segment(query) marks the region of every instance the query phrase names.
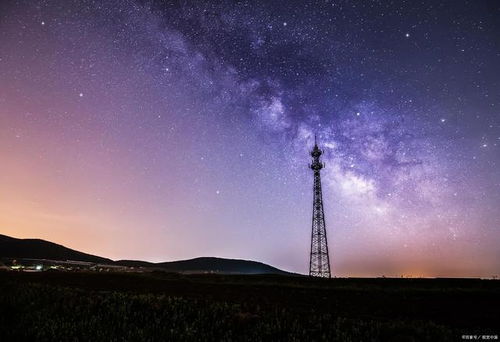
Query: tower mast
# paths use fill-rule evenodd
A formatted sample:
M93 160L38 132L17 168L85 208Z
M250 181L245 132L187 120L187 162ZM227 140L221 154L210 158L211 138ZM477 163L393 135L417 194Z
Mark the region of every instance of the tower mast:
M313 198L313 208L312 225L311 242L309 276L331 278L327 239L324 212L322 194L320 171L325 165L320 161L320 157L324 152L318 148L316 137L315 135L315 144L313 149L310 153L313 162L308 166L313 170L314 175Z

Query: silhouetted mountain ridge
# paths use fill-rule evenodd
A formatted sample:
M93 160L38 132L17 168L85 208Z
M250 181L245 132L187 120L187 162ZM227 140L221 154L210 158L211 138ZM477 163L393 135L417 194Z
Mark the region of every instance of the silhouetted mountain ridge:
M214 257L198 257L198 258L168 262L152 263L142 261L128 260L122 260L116 261L116 264L125 266L142 267L147 267L160 268L164 270L175 272L182 272L191 271L225 273L265 274L269 273L278 274L291 274L279 269L263 263L249 260L234 259L230 259Z
M18 239L0 234L0 257L34 259L44 259L64 261L68 260L89 262L103 264L109 264L133 267L141 267L158 269L175 272L204 272L227 273L252 274L292 274L287 272L263 263L249 260L229 259L214 257L200 257L192 259L168 262L154 263L137 260L121 260L117 261L81 252L47 241L39 239Z
M70 260L98 263L114 263L111 259L104 258L81 252L41 239L19 239L0 234L0 257L25 258L59 260L63 261Z

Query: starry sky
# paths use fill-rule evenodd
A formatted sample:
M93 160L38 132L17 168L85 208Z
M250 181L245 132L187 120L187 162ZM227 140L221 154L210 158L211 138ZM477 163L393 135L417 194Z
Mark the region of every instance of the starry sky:
M496 1L174 1L8 0L0 2L0 233L22 238L38 237L107 258L164 261L204 256L215 256L256 260L298 273L308 272L312 203L312 172L308 166L315 133L324 152L323 193L332 271L335 276L414 276L489 277L500 274L500 4Z

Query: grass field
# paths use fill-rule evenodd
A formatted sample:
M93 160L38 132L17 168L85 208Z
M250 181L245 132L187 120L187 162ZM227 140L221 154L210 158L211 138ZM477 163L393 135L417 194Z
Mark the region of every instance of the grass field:
M157 272L149 273L74 273L52 272L30 273L0 272L0 341L261 341L460 341L463 335L498 335L500 318L500 281L469 279L314 279L303 277L271 276L188 275Z

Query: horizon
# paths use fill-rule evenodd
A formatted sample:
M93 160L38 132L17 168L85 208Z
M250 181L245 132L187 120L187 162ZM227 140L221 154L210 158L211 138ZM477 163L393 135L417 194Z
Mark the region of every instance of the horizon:
M261 263L274 268L278 267L271 264L267 264L261 261L257 260L233 258L216 256L197 256L187 259L181 259L156 261L133 259L111 259L105 256L99 255L94 255L80 250L76 250L67 246L59 244L55 242L37 238L19 238L12 236L7 236L7 237L24 240L35 240L53 243L63 247L67 248L86 254L107 259L114 262L123 261L145 262L155 264L183 261L188 261L203 258L209 258L250 262ZM433 276L418 275L412 274L391 275L387 276L381 273L381 275L369 276L356 275L334 276L333 274L332 278L364 278L368 279L379 278L390 278L399 279L403 278L408 279L444 279L448 278L453 279L470 279L493 280L498 280L498 275L492 275L489 277L472 276L464 277L449 277L437 275ZM303 276L307 276L307 273L294 273L285 269L278 268L279 270ZM44 260L46 259L26 258L22 258L20 259L37 260Z
M308 273L314 175L308 167L316 133L326 166L321 172L332 276L372 277L409 275L491 278L500 272L500 79L500 6L493 1L400 3L300 2L290 4L219 1L181 4L139 0L106 2L60 0L36 3L16 1L0 4L0 233L18 238L39 238L83 252L116 260L141 260L153 262L191 259L198 256L258 261L286 271Z
M274 265L257 260L249 259L242 259L235 257L207 256L205 255L195 256L188 259L180 259L156 261L137 259L111 259L104 255L95 255L82 250L78 250L56 242L34 237L32 238L22 238L0 234L7 237L22 240L32 240L48 242L82 253L107 259L113 262L125 261L144 262L155 264L183 261L188 261L203 258L209 258L220 259L237 261L254 262L263 264L291 274L295 274L303 276L307 276L307 273L303 273L293 272L289 270L280 268ZM384 274L367 276L361 275L348 275L338 276L332 275L332 278L364 278L368 279L379 278L399 279L403 278L408 279L444 279L448 278L453 279L470 279L493 280L498 280L498 274L493 274L489 276L449 276L436 274L431 276L420 274L414 274L386 275ZM46 259L26 258L22 258L20 259L44 260Z

